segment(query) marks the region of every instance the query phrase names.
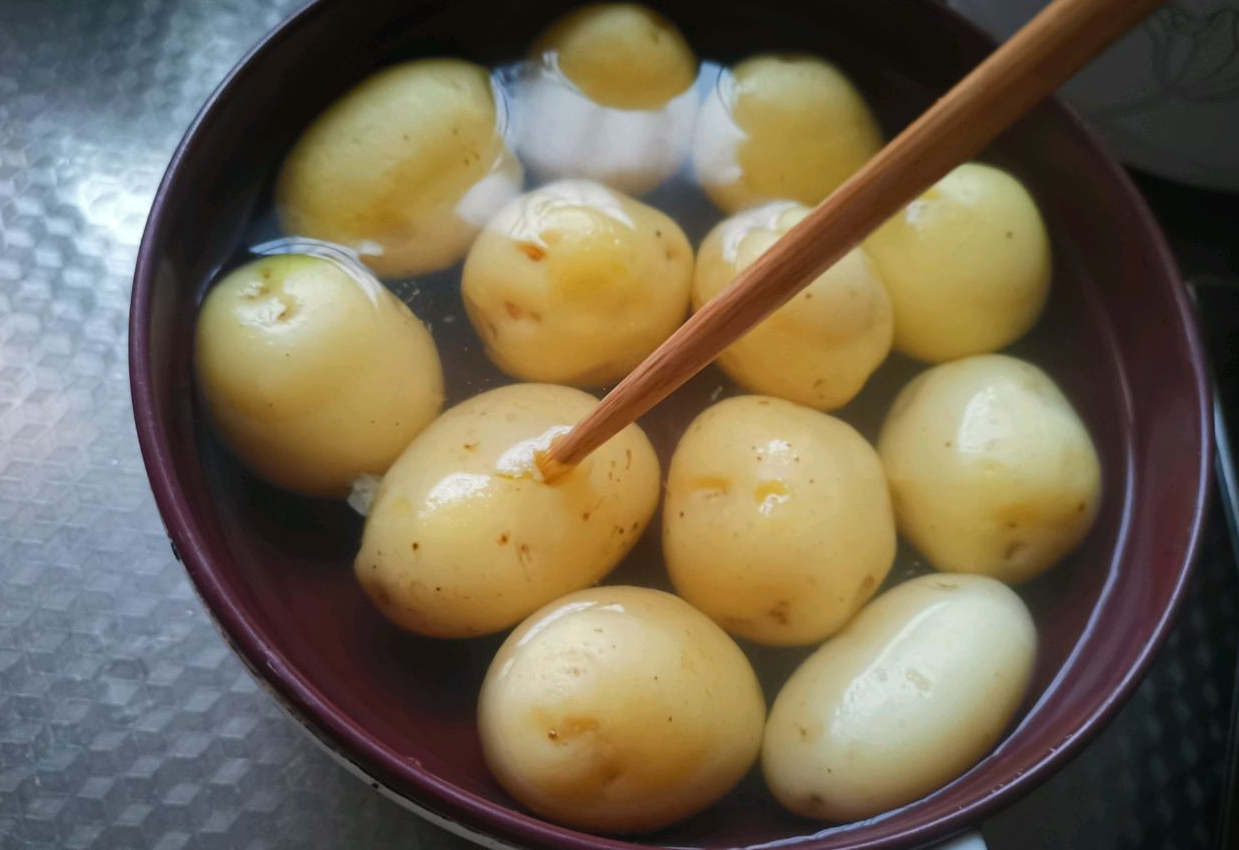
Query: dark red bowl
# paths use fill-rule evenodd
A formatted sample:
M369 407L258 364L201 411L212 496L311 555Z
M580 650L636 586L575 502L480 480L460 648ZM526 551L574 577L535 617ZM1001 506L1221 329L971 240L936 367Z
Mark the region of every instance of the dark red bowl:
M569 5L561 0L517 4L378 0L357 4L322 0L307 7L266 38L214 94L176 152L153 207L138 259L131 314L131 382L138 434L159 509L197 590L238 654L317 738L367 777L425 814L493 844L563 848L623 848L635 845L564 829L526 814L506 796L483 768L473 717L475 691L497 641L437 642L398 634L367 605L348 568L360 523L339 505L289 498L247 477L216 444L195 399L189 356L197 304L207 281L237 256L243 231L268 202L271 173L298 130L331 99L376 67L415 54L456 54L489 62L517 57L542 25ZM1040 663L1026 712L1004 742L965 776L925 799L866 822L830 827L782 814L753 776L723 802L682 825L639 842L703 848L752 846L778 841L795 848L908 847L956 832L1040 783L1094 735L1131 691L1167 631L1195 554L1207 489L1210 437L1201 352L1181 282L1150 213L1123 173L1066 108L1049 102L1000 139L985 156L1015 171L1032 188L1049 221L1057 259L1051 304L1037 330L1016 348L1051 371L1076 403L1098 442L1105 470L1105 505L1094 532L1071 561L1025 589L1041 633ZM748 5L676 0L661 4L703 55L728 62L758 49L810 49L832 56L856 79L891 132L907 122L992 49L984 36L935 3L906 0L766 0ZM456 398L494 378L459 324L435 328ZM866 429L913 365L894 359L847 414ZM755 658L768 688L774 688L798 655L764 650ZM657 535L648 535L627 569L658 576ZM674 406L646 423L656 441L664 440L684 417ZM691 397L717 378L708 375L683 391Z

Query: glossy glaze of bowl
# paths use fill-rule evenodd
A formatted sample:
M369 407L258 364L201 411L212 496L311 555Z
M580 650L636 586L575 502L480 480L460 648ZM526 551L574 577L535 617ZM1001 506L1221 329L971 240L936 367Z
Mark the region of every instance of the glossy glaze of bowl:
M1155 224L1125 175L1065 108L1049 102L1002 137L984 157L1013 170L1029 185L1047 215L1057 263L1051 302L1038 328L1015 348L1051 372L1081 411L1097 441L1104 464L1105 496L1097 527L1070 561L1025 589L1041 633L1035 686L1019 722L1000 746L965 776L923 800L866 822L832 827L783 814L753 775L721 803L673 829L631 843L557 827L525 813L506 796L484 768L472 714L477 688L499 638L460 642L414 639L386 624L365 600L350 570L361 522L340 504L290 498L241 472L215 440L195 396L189 358L196 308L206 283L234 260L248 222L268 201L272 171L300 128L333 98L375 68L412 55L455 54L490 63L517 58L542 25L571 4L558 0L520 4L378 0L360 4L313 2L265 39L216 92L178 149L156 199L138 258L131 317L131 380L138 434L159 509L198 592L238 654L320 741L388 791L473 834L511 845L575 849L662 845L701 848L784 846L808 849L914 846L959 830L1043 781L1101 727L1131 691L1169 627L1194 556L1207 492L1210 438L1200 349L1180 280ZM761 49L808 49L832 57L853 76L892 134L970 69L991 47L977 31L934 3L909 0L845 0L809 6L790 0L735 5L680 0L656 4L679 23L701 55L729 62ZM434 298L419 309L435 328L453 400L495 380L464 324L435 327ZM916 366L893 357L844 415L871 435L885 404ZM711 369L682 389L678 402L646 423L661 451L722 379ZM662 581L656 532L647 534L616 579ZM753 655L769 697L802 654L756 649ZM897 571L905 575L917 566L906 552Z

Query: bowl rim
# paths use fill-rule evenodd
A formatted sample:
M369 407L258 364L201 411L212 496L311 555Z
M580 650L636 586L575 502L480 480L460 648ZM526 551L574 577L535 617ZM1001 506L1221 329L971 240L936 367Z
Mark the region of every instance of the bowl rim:
M329 0L310 0L261 37L211 93L178 144L156 192L138 250L129 316L129 376L137 437L154 498L177 559L181 561L207 613L233 651L290 716L347 769L415 813L467 839L494 848L551 847L569 850L633 850L650 846L560 827L516 808L481 797L433 775L417 761L400 757L337 710L272 647L268 646L216 576L202 536L193 523L191 507L174 474L170 437L159 426L152 369L150 321L160 245L172 214L168 198L197 139L254 72L258 60L273 51L296 30L330 5ZM1114 197L1128 207L1153 259L1150 272L1167 281L1176 311L1169 317L1184 333L1200 430L1194 436L1200 447L1189 533L1169 598L1122 681L1102 697L1068 738L1002 785L977 800L930 821L856 843L856 848L889 848L920 845L956 834L1035 788L1060 769L1103 729L1132 693L1164 641L1181 604L1196 561L1210 501L1213 454L1211 394L1203 345L1187 291L1160 227L1126 172L1074 110L1052 96L1041 106L1079 140L1081 148ZM918 0L920 7L939 22L994 45L991 36L944 4ZM778 845L813 850L822 839L808 836L777 841Z

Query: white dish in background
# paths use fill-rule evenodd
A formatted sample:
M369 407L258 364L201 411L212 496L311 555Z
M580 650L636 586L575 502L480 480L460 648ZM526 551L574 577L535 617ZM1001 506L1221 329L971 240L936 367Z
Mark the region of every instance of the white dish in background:
M1123 162L1168 178L1213 190L1239 191L1239 0L1171 0L1068 83L1060 93L1100 131ZM1046 5L1046 0L947 0L947 4L965 15L1000 40L1008 37Z

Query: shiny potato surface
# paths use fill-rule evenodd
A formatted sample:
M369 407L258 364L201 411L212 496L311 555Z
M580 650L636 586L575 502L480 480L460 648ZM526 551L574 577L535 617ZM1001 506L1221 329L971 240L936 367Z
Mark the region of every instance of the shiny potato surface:
M548 484L540 479L532 455L596 406L594 397L567 387L521 383L485 392L449 409L412 442L384 477L368 515L354 569L363 588L388 619L411 632L436 637L465 637L496 632L509 627L551 600L599 581L625 556L649 522L659 498L659 463L647 438L635 424L627 427L567 474Z
M516 799L542 816L580 829L608 832L640 832L660 828L693 814L721 797L750 769L760 748L765 706L754 672L741 650L717 625L678 597L660 591L636 587L600 587L565 596L532 615L509 636L493 660L482 689L477 717L486 759L497 779Z
M715 92L705 99L698 122L693 154L697 178L711 200L729 214L772 200L787 199L810 205L818 203L877 152L882 143L881 129L863 98L846 76L831 64L813 56L801 54L761 54L741 62L723 75Z
M500 211L477 237L463 270L462 292L467 312L491 359L505 372L521 379L581 386L602 386L622 378L679 326L688 310L694 252L680 228L666 214L592 181L557 181L521 196Z
M874 816L922 797L964 773L997 743L1026 693L1036 652L1036 632L1031 616L1020 598L1000 582L981 576L926 575L904 582L875 599L843 630L802 663L775 698L764 734L762 765L768 787L781 804L798 815L832 821L850 821Z
M443 374L431 334L412 312L367 272L326 257L290 254L260 258L231 272L210 290L199 313L195 345L195 369L211 416L231 449L256 474L281 487L310 496L345 496L358 475L381 475L414 437L437 415L443 399Z
M642 5L630 3L604 3L577 8L552 24L535 43L532 54L549 61L586 96L600 105L631 110L657 110L690 87L696 78L698 62L694 53L676 26L660 14Z
M892 335L892 311L884 288L862 248L851 251L797 295L724 351L716 362L734 380L753 392L768 394L822 410L834 410L851 400L889 353ZM697 310L728 287L730 283L807 214L809 208L794 202L773 202L727 218L712 230L698 250L692 295L693 309Z
M1047 570L1079 544L1094 522L1100 504L1101 472L1096 449L1080 417L1050 377L1033 364L1003 355L981 355L933 367L912 381L895 400L877 445L888 477L900 531L939 570L982 574L1013 583L1023 582Z
M380 276L393 279L433 271L452 265L464 255L479 226L495 207L520 192L522 168L505 146L488 70L470 62L447 58L414 60L381 70L354 87L320 114L301 135L281 167L276 188L276 208L282 229L288 234L330 241L353 250Z
M664 557L677 592L733 634L764 644L799 645L817 642L838 630L875 592L892 566L895 550L895 528L885 479L874 449L850 426L826 414L768 396L739 396L711 406L690 425L672 457L667 483L663 530Z
M1033 198L1018 180L1000 169L977 163L962 164L870 236L864 243L887 289L895 316L894 349L928 362L939 362L995 351L1022 337L1038 320L1048 296L1051 273L1050 246L1046 228Z

